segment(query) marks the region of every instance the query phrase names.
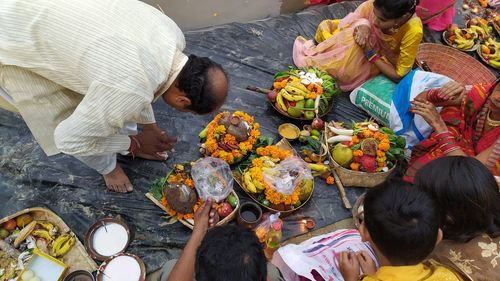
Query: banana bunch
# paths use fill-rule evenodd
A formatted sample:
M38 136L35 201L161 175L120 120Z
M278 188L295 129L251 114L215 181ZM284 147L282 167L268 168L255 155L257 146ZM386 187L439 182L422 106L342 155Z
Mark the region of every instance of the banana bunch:
M42 221L38 220L37 223L40 227L44 229L48 232L50 236L56 236L59 231L59 229L55 225L51 223L46 221Z
M492 66L496 68L500 68L500 43L495 41L491 38L488 38L481 46L481 51L480 53L483 58L484 59Z
M487 40L485 39L489 38L489 31L484 29L484 27L476 25L471 25L468 29L478 34L479 38L483 39L481 40Z
M64 256L65 254L69 252L69 251L75 243L76 242L76 238L70 234L63 234L56 238L52 246L51 250L51 254L52 256L57 258L58 257Z
M263 192L265 188L257 179L253 178L252 174L252 170L255 169L260 169L262 168L256 167L251 167L249 170L245 171L243 175L244 185L247 191L251 193L258 193ZM263 165L262 170L266 169L270 169L276 166L276 162L277 164L280 160L280 159L268 157L269 156L264 156L263 159Z
M278 93L276 97L276 103L278 107L279 108L285 112L287 112L288 109L284 102L283 97L283 93L286 93L286 91L285 89L281 89Z
M450 41L454 44L455 44L457 49L464 50L468 50L475 46L475 39L479 38L478 37L478 34L469 28L463 29L456 28L455 30L454 28L454 37L453 39L450 35Z

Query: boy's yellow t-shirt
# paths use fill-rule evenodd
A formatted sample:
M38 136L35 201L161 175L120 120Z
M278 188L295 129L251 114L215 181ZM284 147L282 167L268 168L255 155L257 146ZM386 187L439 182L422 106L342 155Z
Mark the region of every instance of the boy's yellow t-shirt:
M443 266L432 264L428 266L421 263L418 264L413 266L383 266L379 268L375 274L366 276L360 279L363 281L417 281L415 280L424 281L464 281L460 276L449 269Z

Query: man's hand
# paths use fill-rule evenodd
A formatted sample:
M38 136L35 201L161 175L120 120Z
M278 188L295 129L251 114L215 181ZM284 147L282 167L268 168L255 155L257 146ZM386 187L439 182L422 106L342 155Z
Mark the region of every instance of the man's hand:
M199 207L194 216L194 220L193 235L197 235L199 237L203 237L209 228L214 226L217 223L215 218L216 212L212 207L212 201L209 199Z
M361 251L356 253L356 257L364 274L371 275L375 273L377 269L376 270L376 265L373 259L369 256L368 252L365 251Z
M454 81L450 81L443 86L440 91L438 97L441 98L446 101L449 100L453 100L461 97L462 95L465 91L465 87L461 84L457 82Z
M135 152L137 153L149 155L153 156L157 156L162 154L166 151L172 149L173 145L176 142L176 138L168 136L165 132L160 129L156 124L148 124L143 126L143 131L134 137L138 141L140 146Z
M345 251L340 254L339 259L339 269L345 281L357 281L360 274L360 265L357 258L355 253Z
M434 131L438 133L443 132L448 130L445 123L436 109L435 105L430 102L426 100L425 101L413 100L411 103L412 107L409 109L412 113L420 115L434 130Z
M364 49L366 49L369 40L370 30L369 26L365 25L360 25L354 29L353 36L356 43L358 45Z

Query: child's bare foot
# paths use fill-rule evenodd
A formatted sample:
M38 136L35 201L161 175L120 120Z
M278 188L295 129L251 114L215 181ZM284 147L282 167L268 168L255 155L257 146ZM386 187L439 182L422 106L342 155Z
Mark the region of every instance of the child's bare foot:
M127 193L133 191L133 187L132 184L127 176L124 172L122 168L117 164L114 170L108 174L104 175L103 175L107 188L112 191L122 193Z

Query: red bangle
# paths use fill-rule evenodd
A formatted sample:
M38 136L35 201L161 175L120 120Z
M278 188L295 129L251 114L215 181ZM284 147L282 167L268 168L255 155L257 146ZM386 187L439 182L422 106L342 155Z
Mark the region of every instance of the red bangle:
M432 103L435 104L440 102L444 102L446 100L440 97L439 96L440 90L438 89L429 89L427 93L427 100Z
M445 132L438 133L434 135L434 138L438 140L439 141L441 141L443 139L453 138L453 139L455 138L452 133L448 131L443 131Z
M128 151L129 151L133 158L135 158L135 154L137 151L137 150L141 148L141 147L140 143L135 136L129 136L131 140L131 142L130 147Z
M443 149L442 150L443 154L445 154L445 155L454 151L460 149L460 146L456 145L458 144L453 144L448 146Z

